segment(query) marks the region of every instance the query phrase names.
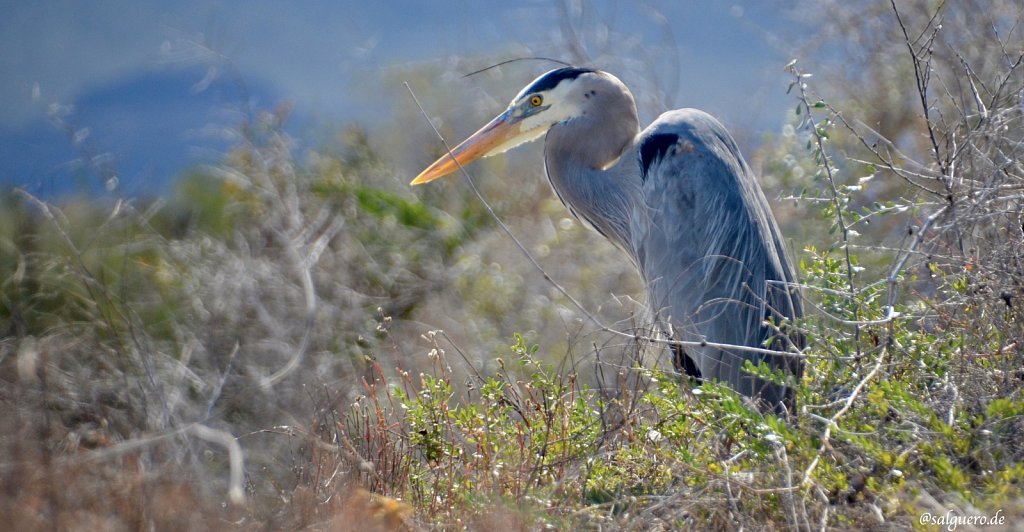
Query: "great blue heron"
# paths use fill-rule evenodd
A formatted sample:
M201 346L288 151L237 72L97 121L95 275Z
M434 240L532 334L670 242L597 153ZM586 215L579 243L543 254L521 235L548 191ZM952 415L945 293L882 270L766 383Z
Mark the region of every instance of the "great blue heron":
M794 408L793 389L758 377L743 368L745 361L779 370L791 379L801 377L804 362L797 356L765 353L803 347L803 338L787 326L803 314L801 301L792 288L795 276L778 228L764 195L730 134L714 117L696 109L668 111L641 132L634 97L620 79L603 71L581 68L560 68L543 74L523 89L501 114L422 172L411 184L426 183L450 173L476 159L499 153L545 135L545 169L552 187L567 208L628 254L646 283L649 302L662 329L674 340L697 343L673 344L675 368L695 378L717 380L783 414ZM763 351L712 347L709 343L759 348Z

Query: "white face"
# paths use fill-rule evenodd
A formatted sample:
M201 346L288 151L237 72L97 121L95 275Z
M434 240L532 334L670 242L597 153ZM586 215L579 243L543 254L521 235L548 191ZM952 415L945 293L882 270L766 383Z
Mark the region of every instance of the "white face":
M540 138L554 125L581 115L580 99L572 94L577 83L577 79L566 79L550 90L529 93L529 85L514 98L502 117L517 124L520 132L488 152L485 156L501 153L519 145Z
M606 73L588 69L569 67L550 71L534 80L515 97L506 110L457 146L448 154L441 157L420 173L410 184L417 185L429 182L454 172L477 159L504 152L523 143L538 139L555 126L582 117L594 106L601 106L606 100L597 95L612 94L615 89L621 92L622 100L611 100L616 105L626 104L625 111L632 109L632 122L636 122L635 107L629 94L617 79ZM640 130L634 124L635 131L626 131L625 136L610 144L608 149L598 149L590 164L596 168L603 167L621 155L621 148ZM631 117L625 112L624 120Z

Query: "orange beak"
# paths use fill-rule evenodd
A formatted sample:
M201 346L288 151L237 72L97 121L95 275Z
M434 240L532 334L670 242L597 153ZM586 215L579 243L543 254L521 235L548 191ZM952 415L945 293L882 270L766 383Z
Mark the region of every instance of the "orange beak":
M508 144L517 144L516 140L520 133L520 128L518 123L510 119L510 113L506 112L501 114L461 143L448 154L444 155L419 174L410 184L415 185L424 184L454 172L460 168L482 157L508 150Z

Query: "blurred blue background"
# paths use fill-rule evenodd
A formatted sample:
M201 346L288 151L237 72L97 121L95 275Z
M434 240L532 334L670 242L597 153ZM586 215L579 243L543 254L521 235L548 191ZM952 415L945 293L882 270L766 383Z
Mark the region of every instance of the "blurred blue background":
M98 164L110 168L120 195L152 197L168 193L177 177L190 166L216 161L233 140L225 132L242 121L244 109L271 109L285 100L295 107L288 130L315 143L316 132L337 124L358 123L370 130L393 110L395 98L408 97L401 86L401 72L423 67L462 72L513 56L536 55L575 61L565 42L566 27L580 32L593 66L616 71L601 59L633 54L632 60L656 70L665 100L677 107L699 107L717 115L733 131L746 151L755 148L762 133L778 129L790 109L785 92L789 79L782 69L791 58L782 35L795 24L773 3L754 1L667 2L557 1L348 2L198 1L163 2L77 1L21 2L4 0L0 24L0 186L18 186L45 197L101 192L105 184L92 169ZM526 82L554 65L533 64L511 72L506 92L493 97L504 104ZM662 57L650 58L635 50L647 50Z

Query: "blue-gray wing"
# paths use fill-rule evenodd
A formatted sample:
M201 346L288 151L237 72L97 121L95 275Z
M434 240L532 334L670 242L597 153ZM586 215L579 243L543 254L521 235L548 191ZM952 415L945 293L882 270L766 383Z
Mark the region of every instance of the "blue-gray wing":
M784 249L781 234L763 193L728 132L716 119L699 110L685 109L666 113L642 132L636 145L642 183L642 202L632 214L630 228L636 261L648 287L650 302L660 321L676 339L787 350L792 345L803 347L803 339L797 334L780 334L779 328L766 325L766 320L777 325L803 316L799 296L789 283L795 283L795 273ZM763 362L790 375L802 375L802 361L796 357L765 355L737 350L688 347L677 353L677 366L703 378L723 381L741 393L764 401L780 410L783 404L792 409L790 389L756 378L741 369L747 359L757 365Z

